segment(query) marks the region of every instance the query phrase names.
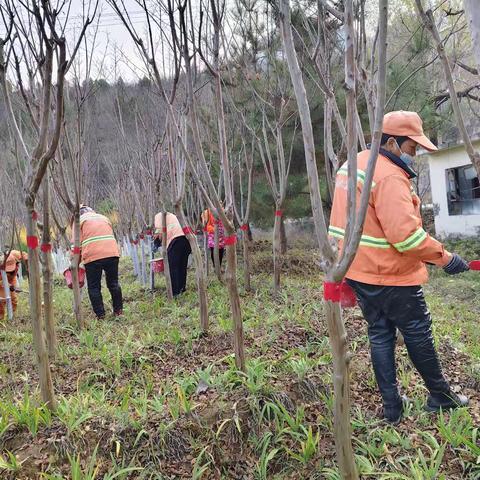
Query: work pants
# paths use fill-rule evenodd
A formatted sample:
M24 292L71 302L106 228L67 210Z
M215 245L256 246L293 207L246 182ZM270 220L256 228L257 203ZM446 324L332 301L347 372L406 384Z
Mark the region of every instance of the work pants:
M219 248L219 257L220 267L222 264L223 258L225 249L223 248ZM215 253L214 255L215 250L212 246L210 249L211 253L211 257L214 268L215 266Z
M191 253L190 243L185 236L180 236L172 240L167 250L173 296L176 296L186 291L186 289L188 258Z
M119 257L110 257L93 261L85 264L88 292L91 304L95 314L100 318L105 317L105 312L101 289L101 285L102 273L105 271L107 287L111 295L114 313L121 313L123 306L123 301L121 288L118 279L118 271Z
M16 285L17 270L11 272L7 272L7 277L10 289L10 296L11 298L13 311L16 311L18 301L16 292L11 290L15 289ZM7 310L7 305L5 300L0 300L0 321L4 318L5 313ZM5 294L2 281L0 276L0 297L5 298Z
M376 379L385 407L394 407L401 402L397 381L395 360L396 328L402 333L408 353L413 364L423 379L431 394L446 393L450 391L449 385L443 375L434 344L431 326L431 316L426 304L421 286L380 286L372 285L350 280L346 280L355 291L360 307L368 324L368 336L370 341L371 357Z

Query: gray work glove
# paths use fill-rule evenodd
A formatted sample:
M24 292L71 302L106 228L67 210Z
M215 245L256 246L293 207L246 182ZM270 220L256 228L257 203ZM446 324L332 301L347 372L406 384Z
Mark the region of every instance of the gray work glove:
M452 275L458 274L466 271L470 270L468 263L465 260L455 253L454 252L452 259L447 265L442 268L447 274Z

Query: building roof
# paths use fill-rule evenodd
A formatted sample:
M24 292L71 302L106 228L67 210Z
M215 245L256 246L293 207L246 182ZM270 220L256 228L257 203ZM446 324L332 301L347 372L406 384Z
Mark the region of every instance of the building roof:
M463 149L465 144L461 143L457 143L453 144L439 147L439 149L435 151L430 152L426 151L421 151L423 152L417 156L423 156L437 156L443 153L449 152L454 150ZM473 145L476 146L480 147L480 139L475 139L471 141Z

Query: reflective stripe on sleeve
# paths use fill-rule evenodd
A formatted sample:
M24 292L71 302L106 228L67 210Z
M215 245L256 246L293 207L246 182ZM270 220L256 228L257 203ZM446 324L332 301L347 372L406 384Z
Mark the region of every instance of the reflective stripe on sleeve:
M358 169L357 170L357 181L363 184L364 184L366 176L366 172L362 170ZM345 166L338 170L337 175L349 176L348 175L348 168L349 167ZM372 189L376 185L374 181L372 181Z
M376 248L387 249L391 246L388 242L386 238L382 238L374 237L366 235L361 235L360 245L365 246ZM343 239L345 235L345 230L340 227L330 226L328 232L330 236Z
M393 246L400 252L404 252L412 249L416 247L426 239L427 235L424 229L420 226L415 232L402 242L396 243Z

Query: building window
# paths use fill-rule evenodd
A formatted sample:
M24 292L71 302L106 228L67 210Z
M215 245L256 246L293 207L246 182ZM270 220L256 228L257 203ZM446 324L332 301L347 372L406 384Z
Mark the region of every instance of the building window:
M449 215L463 215L480 214L480 183L477 174L473 165L467 165L456 168L446 169L446 175L448 209Z

